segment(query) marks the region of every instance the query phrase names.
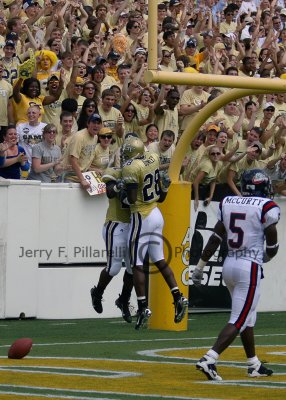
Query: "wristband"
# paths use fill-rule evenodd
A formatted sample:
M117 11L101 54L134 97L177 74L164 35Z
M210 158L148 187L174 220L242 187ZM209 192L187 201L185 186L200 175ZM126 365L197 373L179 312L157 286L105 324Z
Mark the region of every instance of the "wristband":
M266 245L266 249L274 249L278 247L279 247L279 243L277 243L273 245Z
M167 188L163 186L162 185L161 190L162 192L167 193L169 189L169 187Z
M197 269L202 270L203 270L207 263L207 262L201 259L200 259L196 267Z

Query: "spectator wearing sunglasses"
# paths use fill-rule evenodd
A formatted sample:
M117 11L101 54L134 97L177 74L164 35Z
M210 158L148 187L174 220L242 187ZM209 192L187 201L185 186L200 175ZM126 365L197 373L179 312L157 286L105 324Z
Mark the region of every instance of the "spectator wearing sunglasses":
M98 134L98 143L95 148L94 157L90 169L95 171L98 176L102 176L108 166L110 159L111 155L110 146L112 142L113 138L113 132L111 128L105 127L101 128Z
M224 34L233 33L235 32L237 27L237 23L233 21L234 17L234 12L232 8L227 7L226 9L225 7L224 13L225 21L220 23L220 29L219 27L220 34Z
M55 125L51 124L47 124L43 130L42 142L41 142L32 147L32 161L31 170L28 177L28 180L38 180L42 182L47 183L56 182L57 175L61 173L61 167L60 163L61 159L61 151L60 147L55 144L55 139L57 134L57 130Z

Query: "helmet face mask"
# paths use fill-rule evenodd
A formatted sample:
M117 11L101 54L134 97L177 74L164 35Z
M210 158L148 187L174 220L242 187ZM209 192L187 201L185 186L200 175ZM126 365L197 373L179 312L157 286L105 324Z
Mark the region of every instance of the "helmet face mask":
M133 137L129 137L122 146L121 149L121 159L123 164L127 162L129 160L134 159L140 157L144 154L144 145L142 141L138 138Z
M241 177L241 192L244 197L248 197L251 196L255 197L272 198L273 196L272 184L270 179L264 171L259 169L251 169L253 170L248 170L243 173Z

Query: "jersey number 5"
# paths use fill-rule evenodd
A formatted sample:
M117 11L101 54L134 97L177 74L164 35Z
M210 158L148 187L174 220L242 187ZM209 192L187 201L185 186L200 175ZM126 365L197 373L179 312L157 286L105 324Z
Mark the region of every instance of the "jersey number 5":
M145 175L143 182L144 182L143 191L143 198L145 202L149 202L153 200L155 197L155 193L157 197L158 196L160 195L160 188L159 184L160 180L159 170L157 168L154 173L155 174L148 173L150 174Z
M237 221L239 220L243 221L246 219L246 215L243 213L231 213L230 215L230 219L229 228L231 232L237 235L237 236L236 240L230 239L228 241L229 246L236 249L240 248L242 245L244 236L244 232L242 228L240 226L236 226Z

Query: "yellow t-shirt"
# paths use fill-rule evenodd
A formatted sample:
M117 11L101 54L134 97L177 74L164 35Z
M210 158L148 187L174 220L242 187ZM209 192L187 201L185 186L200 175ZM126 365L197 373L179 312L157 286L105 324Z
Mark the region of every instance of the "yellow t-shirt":
M155 123L158 127L159 133L159 137L161 137L162 132L165 130L170 130L174 132L175 134L175 143L177 142L179 130L179 121L178 110L177 106L173 109L175 110L166 109L164 110L164 114L157 115L155 118Z
M13 103L14 116L16 123L16 124L24 122L28 122L27 112L28 108L34 105L38 105L40 109L41 113L41 115L39 119L39 122L41 122L44 114L44 108L42 104L45 96L40 95L40 96L34 98L30 98L23 94L21 94L21 101L17 104L13 98L12 105Z
M97 168L102 169L106 169L109 163L110 153L110 151L108 147L105 149L103 149L99 142L96 146L93 160L91 164L91 169Z
M194 170L193 174L191 174L191 182L195 179L199 172L204 172L205 176L204 177L200 183L202 185L207 185L214 181L216 181L220 171L222 167L222 162L220 161L217 162L214 167L212 163L209 159L207 159L203 158L199 166Z
M192 89L187 89L189 90L185 90L180 101L180 105L197 105L201 104L202 101L207 102L207 100L209 96L209 94L204 91L201 94L197 93ZM182 130L186 129L186 128L191 121L197 114L200 111L198 111L188 115L184 116L181 125L180 129Z
M149 112L149 108L137 103L132 100L131 101L132 104L135 108L137 113L137 117L139 122L143 120L148 118ZM145 132L146 128L147 125L138 126L138 133L140 138L144 143L147 139L146 134Z
M1 79L0 82L0 111L1 109L0 116L0 126L8 126L8 114L7 107L9 98L11 98L13 93L13 90L11 84L6 81L7 80Z
M110 149L112 153L116 151L116 149L122 145L124 139L118 137L115 130L117 121L120 116L123 118L123 117L120 111L114 107L112 107L110 111L106 112L103 110L102 105L99 105L98 108L99 115L101 116L102 120L103 126L112 129L113 133L113 138L116 142L110 146ZM123 128L125 132L125 129L124 125L123 123Z
M94 137L89 134L87 129L83 129L72 136L67 148L65 155L63 164L67 168L70 164L70 156L73 156L77 158L80 169L83 172L88 171L94 156L94 153L97 142L97 136ZM77 182L78 178L75 176L73 180Z

